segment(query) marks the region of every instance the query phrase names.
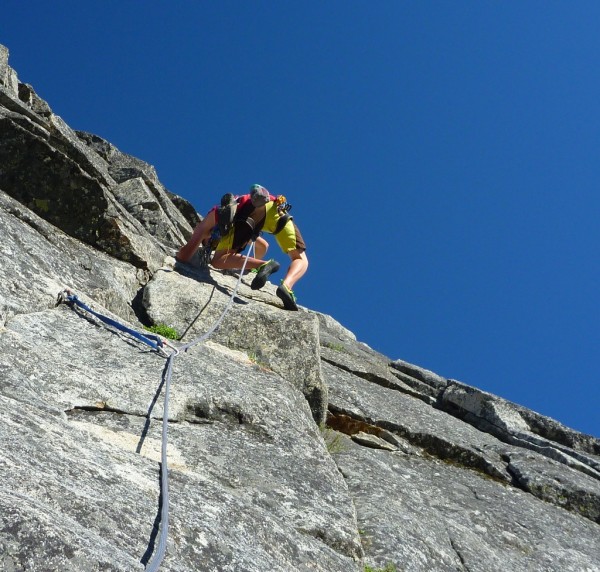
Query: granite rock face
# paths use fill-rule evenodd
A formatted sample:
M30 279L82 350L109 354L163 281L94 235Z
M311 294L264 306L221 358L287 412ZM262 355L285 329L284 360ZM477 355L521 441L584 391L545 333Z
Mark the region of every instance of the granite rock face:
M156 552L165 497L159 486L166 356L172 349L156 350L74 306L56 303L58 293L69 288L96 311L142 333L144 325L164 323L174 328L182 338L174 346L198 339L221 319L212 336L175 357L169 397L167 448L170 510L167 547L160 570L212 572L318 571L344 572L391 567L398 571L600 571L600 441L504 399L371 349L332 317L305 309L286 313L269 282L261 291L250 290L249 278L175 265L171 256L198 219L192 205L166 190L149 164L123 153L102 138L67 127L8 64L8 50L0 45L0 343L0 571L142 571Z
M191 232L190 224L159 182L153 167L121 152L99 138L74 131L39 98L31 86L18 82L17 74L8 66L8 50L3 47L0 59L0 188L31 210L68 234L117 258L131 263L140 268L153 271L160 267L164 256L178 246Z

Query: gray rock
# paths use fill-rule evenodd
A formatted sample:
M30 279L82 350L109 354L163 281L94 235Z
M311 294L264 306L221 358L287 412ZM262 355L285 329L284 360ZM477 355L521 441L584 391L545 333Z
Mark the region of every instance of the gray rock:
M71 528L67 537L36 550L9 535L12 561L40 569L50 555L66 570L93 569L134 570L149 546L158 503L158 464L160 448L160 423L150 421L162 413L149 407L159 390L163 359L122 334L114 333L62 306L55 310L16 316L2 334L4 351L0 360L2 379L0 407L6 430L0 433L4 461L0 469L7 505L21 504L17 499L29 499L22 513L9 515L17 523L37 506L41 515L54 513L55 533ZM211 343L189 351L176 360L170 409L169 450L172 513L170 550L164 569L183 570L245 569L250 570L355 570L362 551L357 533L354 509L343 480L328 454L303 396L282 378L259 368L242 355ZM77 548L91 536L95 547L93 553ZM76 564L70 564L70 553L77 555Z
M480 471L495 479L507 482L512 480L502 457L506 450L505 446L496 439L480 432L452 416L433 408L422 401L395 389L382 387L327 364L323 364L324 379L329 386L330 411L335 415L346 415L352 420L357 420L372 426L387 430L414 445L423 449L430 455ZM354 432L351 427L349 433Z
M189 201L180 196L170 192L166 191L168 196L175 206L181 213L190 226L191 229L194 229L197 224L202 220L202 217L197 213L195 209Z
M599 530L597 525L505 484L486 478L473 471L420 457L362 447L348 440L345 450L334 455L355 502L366 561L374 567L383 567L391 562L399 570L431 572L453 571L492 572L508 570L536 572L595 571L600 569Z
M375 351L365 344L358 342L349 336L339 335L339 329L335 328L333 332L330 326L321 320L320 342L321 346L321 356L324 361L364 379L382 386L395 389L417 397L429 403L433 403L434 399L429 393L427 386L424 391L412 384L407 384L396 375L390 365L389 358Z
M258 364L278 373L303 392L310 405L317 423L324 421L327 404L327 389L322 380L318 336L318 320L312 315L303 311L291 313L258 301L268 299L273 305L281 303L272 293L252 291L244 282L238 290L239 294L231 304L231 309L212 338L228 347L245 352ZM166 270L156 273L144 289L143 304L150 320L154 323L161 323L174 327L188 342L204 334L218 319L229 303L238 278L206 270L201 281Z
M600 443L597 439L577 432L549 419L544 423L542 417L508 401L459 382L451 381L447 388L439 397L438 406L467 421L482 430L494 435L503 441L533 450L588 474L593 477L600 480L600 460L592 455L598 452ZM553 439L547 439L542 435L547 435ZM533 422L530 427L528 420Z
M8 65L9 53L9 49L0 44L0 85L10 94L14 97L18 97L18 78L16 72Z
M111 188L117 198L136 219L140 221L149 232L162 243L178 249L181 244L187 240L199 219L190 203L181 197L169 192L160 182L153 166L121 151L105 140L95 135L80 131L75 134L86 145L102 158L108 171L118 185Z
M422 382L437 390L441 390L445 389L447 383L447 379L439 375L426 369L409 363L399 359L391 362L391 366L400 372L396 375L402 376L401 379L408 375L411 378Z
M185 235L175 226L159 201L142 178L132 178L122 182L112 189L113 193L117 199L135 219L139 220L147 231L160 242L176 250L181 246L191 234L191 229L187 227ZM182 218L178 210L171 204L171 215L175 212ZM184 223L180 221L181 225L185 228Z
M54 307L58 293L66 288L84 293L116 314L130 321L137 321L131 305L141 285L148 279L142 271L97 251L65 234L4 193L0 190L0 327L14 314L35 312Z
M153 270L161 266L165 255L158 242L144 231L143 227L120 206L105 186L98 179L93 177L79 164L53 144L55 140L53 134L31 122L25 130L10 112L3 114L0 107L0 161L3 167L0 171L0 188L33 211L75 238L101 249L118 258L132 263L139 267ZM21 116L20 123L25 121Z
M600 481L596 478L591 478L556 461L549 460L534 454L518 451L508 454L509 462L508 468L518 486L538 497L555 505L580 514L600 525Z

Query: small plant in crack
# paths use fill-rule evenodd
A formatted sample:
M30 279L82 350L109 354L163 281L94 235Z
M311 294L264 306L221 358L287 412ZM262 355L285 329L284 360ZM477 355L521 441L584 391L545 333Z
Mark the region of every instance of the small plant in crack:
M144 327L146 330L159 335L167 339L176 340L180 339L178 332L173 328L165 324L160 323L150 326L146 326Z
M331 428L324 423L321 423L319 426L320 431L328 452L333 455L339 453L344 452L347 448L347 446L342 435Z
M251 351L247 353L249 360L254 364L258 366L261 370L266 371L272 371L271 369L267 363L261 360L258 353L253 351Z
M393 563L389 563L383 568L376 568L372 567L369 565L365 565L364 572L398 572L396 567Z

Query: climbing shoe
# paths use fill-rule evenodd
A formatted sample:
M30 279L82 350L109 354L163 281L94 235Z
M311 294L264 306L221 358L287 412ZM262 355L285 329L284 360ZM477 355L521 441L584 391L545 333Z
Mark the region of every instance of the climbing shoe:
M273 273L277 271L280 267L279 263L273 259L272 259L258 267L258 271L251 284L251 289L256 290L262 288L265 284L269 276Z
M291 290L282 282L278 287L276 291L276 295L281 299L286 310L297 311L298 309L296 302L296 298L292 290Z

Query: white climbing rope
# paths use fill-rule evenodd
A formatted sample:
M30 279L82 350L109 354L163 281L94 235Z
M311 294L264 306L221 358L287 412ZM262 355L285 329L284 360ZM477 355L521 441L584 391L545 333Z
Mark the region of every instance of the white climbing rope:
M253 240L244 260L236 285L224 310L208 331L190 342L178 347L167 342L163 342L174 350L168 357L166 365L162 428L161 463L161 483L162 499L159 542L155 554L146 567L146 572L156 572L159 568L165 555L168 535L169 513L168 468L167 458L169 393L174 359L181 353L207 340L218 328L227 314L235 298L244 273L247 261L254 249L254 242Z
M157 550L145 568L147 572L156 572L159 568L165 555L168 535L169 521L168 461L167 456L169 407L170 387L174 361L177 356L191 348L207 340L218 328L229 311L237 294L238 289L243 277L248 259L254 252L255 243L253 239L244 260L237 282L224 310L207 332L188 343L179 346L175 346L165 339L147 333L143 334L121 324L114 319L94 311L80 300L68 289L59 294L57 304L64 302L75 306L95 316L108 325L126 333L150 346L165 355L164 346L168 347L173 351L168 355L164 373L164 395L162 429L160 486L162 500L161 505L160 532Z

